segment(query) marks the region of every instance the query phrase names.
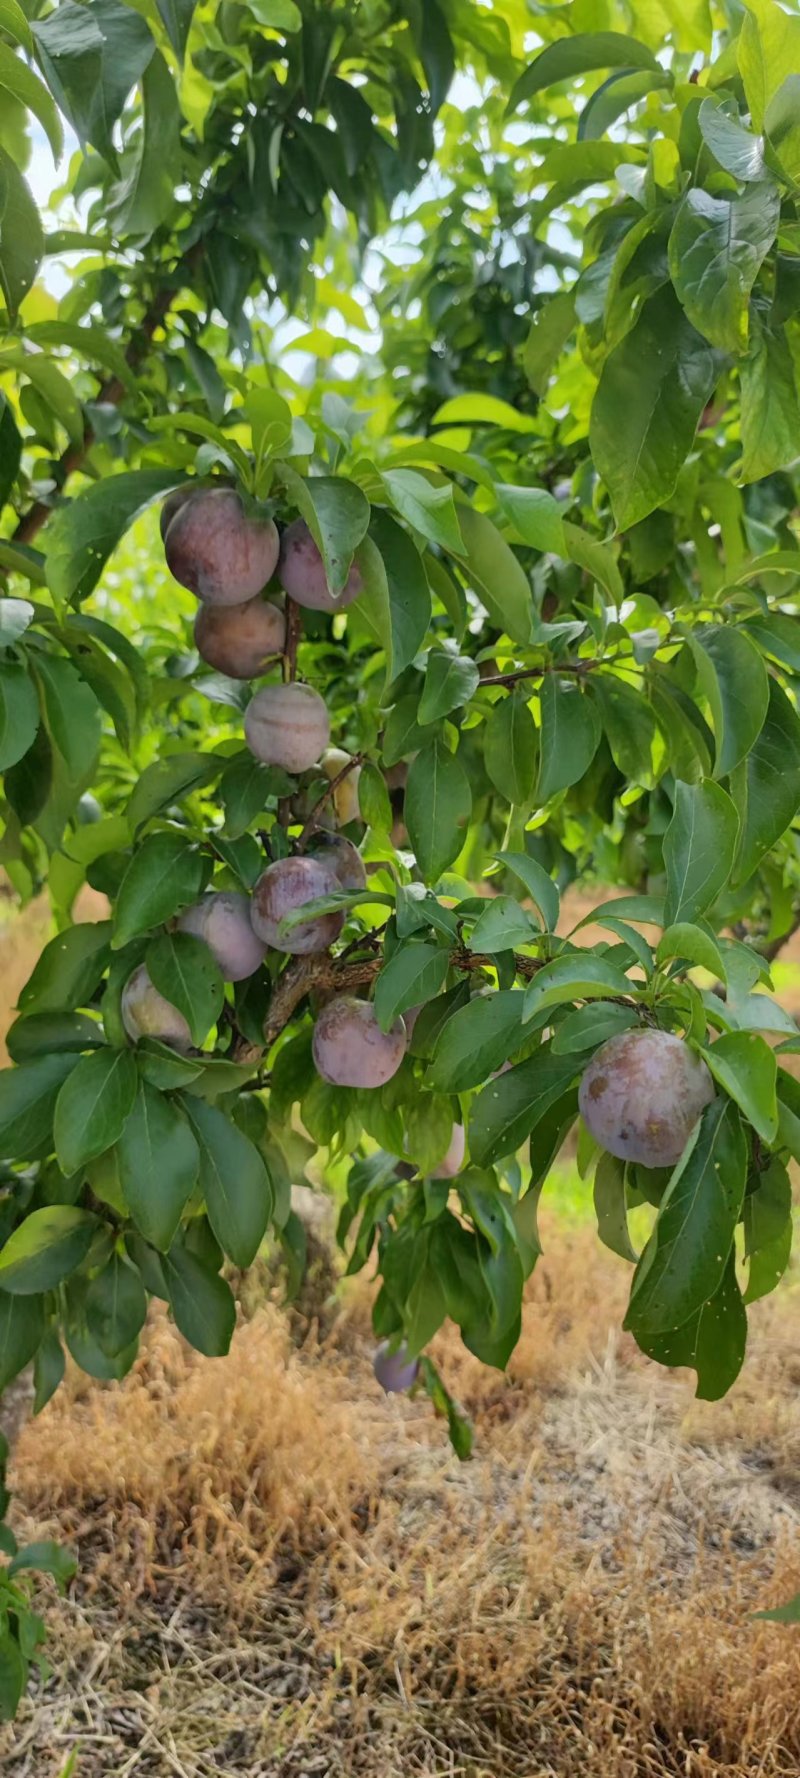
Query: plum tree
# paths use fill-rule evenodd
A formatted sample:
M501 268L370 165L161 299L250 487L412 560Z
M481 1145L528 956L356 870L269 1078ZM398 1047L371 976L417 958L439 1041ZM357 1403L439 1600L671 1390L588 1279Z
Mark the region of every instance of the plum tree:
M181 1052L187 1052L192 1046L191 1032L184 1016L154 987L145 964L140 964L125 983L121 999L121 1014L124 1028L132 1042L136 1043L143 1037L154 1038Z
M257 597L237 605L228 607L205 604L199 609L194 626L194 637L198 652L205 662L230 677L248 680L260 675L267 664L284 650L286 638L286 619L284 610L275 602Z
M307 904L340 891L341 885L333 867L321 857L293 856L275 861L258 878L252 894L251 919L255 934L266 944L278 950L295 954L307 954L323 951L339 936L345 917L339 910L311 917L286 929L281 924L286 918Z
M342 889L349 892L357 892L366 885L367 875L363 858L354 844L344 836L323 831L314 834L310 847L310 855L319 857L332 868Z
M265 956L266 943L256 935L251 919L251 899L245 894L237 891L220 890L209 892L196 904L185 910L178 919L177 928L201 939L207 944L225 980L234 983L247 979L258 969Z
M326 746L330 735L330 723L326 706L320 695L308 684L293 682L266 686L257 691L247 707L244 722L246 742L254 756L265 764L280 766L290 773L300 773L315 765Z
M305 521L297 518L286 529L281 540L278 570L280 582L288 596L302 607L332 613L343 610L359 597L363 583L359 568L355 563L351 566L344 588L337 594L330 587L320 551Z
M273 520L249 517L238 493L233 488L207 488L182 501L167 525L164 541L167 564L174 577L204 602L216 606L236 606L258 595L271 579L278 561L279 537Z
M407 1036L402 1018L397 1018L387 1032L382 1030L373 1007L370 1003L348 995L339 995L330 1000L318 1015L313 1031L312 1052L317 1071L324 1080L335 1086L374 1089L385 1085L397 1073L406 1052Z
M580 1110L591 1136L612 1155L651 1168L675 1166L702 1112L715 1096L714 1084L706 1063L692 1052L684 1041L663 1030L645 1028L622 1032L599 1048L582 1077L579 1093Z
M419 1373L419 1362L417 1358L410 1357L406 1343L402 1342L393 1349L392 1342L385 1340L380 1343L375 1352L373 1360L373 1371L377 1381L386 1393L404 1393L410 1390L416 1381Z
M331 799L338 823L345 826L360 819L360 810L358 788L361 766L355 765L348 771L346 776L334 787ZM352 756L343 749L332 747L326 749L321 760L322 768L331 784L350 765Z

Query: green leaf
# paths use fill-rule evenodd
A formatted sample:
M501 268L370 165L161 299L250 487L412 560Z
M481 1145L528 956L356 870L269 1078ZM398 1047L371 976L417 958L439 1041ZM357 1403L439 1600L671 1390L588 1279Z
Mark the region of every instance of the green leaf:
M738 41L738 62L754 129L762 130L769 102L789 74L800 72L800 20L767 0L748 0Z
M75 0L64 0L47 18L31 22L38 54L47 83L61 111L68 119L85 150L89 143L115 168L116 154L112 137L113 126L119 118L131 88L139 80L156 48L146 21L118 0L93 0L87 5L78 5Z
M20 1650L19 1644L10 1630L0 1635L0 1722L11 1722L16 1714L28 1678L28 1667Z
M412 939L400 943L378 976L374 994L374 1008L382 1030L389 1031L397 1016L414 1006L421 1005L435 997L444 986L449 967L449 952L440 946L421 943Z
M224 982L219 968L207 944L202 940L187 933L173 932L158 937L149 946L145 958L147 969L154 987L174 1006L179 1010L188 1023L194 1045L199 1048L218 1018L224 1002Z
M175 803L195 789L207 784L221 773L223 762L215 755L198 751L183 751L157 760L145 769L138 778L127 805L127 820L132 834L155 814ZM250 763L263 773L264 769L251 760Z
M433 423L438 425L455 426L479 424L496 425L515 432L529 432L534 428L530 416L520 413L517 408L501 398L485 393L467 393L451 398L439 407L433 417Z
M792 1216L792 1188L787 1166L773 1156L766 1170L759 1175L757 1188L748 1192L745 1199L743 1221L746 1257L750 1258L761 1249L771 1247L781 1235Z
M733 1032L721 1036L701 1052L711 1072L725 1092L734 1100L768 1148L774 1144L778 1129L778 1114L776 1094L777 1067L774 1053L763 1037L751 1032Z
M679 208L669 239L669 260L673 284L689 321L714 345L726 352L740 354L747 349L750 298L758 272L775 239L781 206L776 186L771 181L750 186L742 196L713 196L698 187L690 188Z
M604 363L591 413L590 446L595 466L608 487L617 527L625 530L642 519L671 496L690 449L699 419L717 381L718 367L713 350L687 320L672 290L663 290L646 302L634 327L613 350Z
M448 483L436 486L420 472L407 467L383 472L381 479L393 505L410 526L428 541L454 554L463 554L464 546L455 506L452 486Z
M0 394L0 510L5 504L13 489L19 470L22 451L22 436L18 428L11 405L5 395ZM6 612L6 607L24 609L27 602L3 598L2 605L4 620L12 614ZM3 636L14 641L14 634L9 632L8 622L3 621ZM15 634L21 634L29 620L25 620ZM27 606L28 611L33 615L33 607Z
M0 649L13 645L29 626L34 616L34 608L28 601L3 596L0 600ZM3 413L0 405L0 452L2 448Z
M195 8L196 0L157 0L158 11L179 62L183 62L190 25Z
M38 209L29 188L10 155L0 148L0 291L11 321L15 320L19 307L33 284L44 253L44 236Z
M539 774L535 797L539 806L544 806L551 798L583 777L596 753L601 736L600 722L593 704L573 681L557 673L548 673L540 686L541 725Z
M145 469L105 477L58 509L48 522L42 535L46 551L47 584L58 606L82 601L93 590L111 553L134 520L150 504L173 487L178 479L175 472L162 469ZM78 10L77 0L62 0L59 17L64 8Z
M743 453L740 474L744 483L759 480L794 460L800 427L800 406L792 356L784 328L767 326L756 313L753 318L751 351L741 366L741 432Z
M531 945L538 938L538 926L513 897L505 895L498 895L490 900L472 930L470 937L470 949L475 953L487 952L491 954L512 949L517 945Z
M747 1161L747 1149L737 1107L720 1097L707 1106L665 1192L654 1229L640 1260L634 1280L625 1327L648 1338L680 1327L716 1293L722 1283L744 1198Z
M498 484L495 491L502 509L519 534L522 542L543 552L551 552L565 559L568 553L560 507L554 497L545 489Z
M525 374L533 391L541 397L546 391L551 372L575 327L576 321L574 292L564 290L550 297L534 314L523 356Z
M641 69L625 68L607 79L588 99L581 112L578 122L578 140L596 140L602 137L615 121L641 99L652 92L671 87L673 79L668 71L647 68Z
M7 1159L24 1160L36 1157L48 1143L52 1130L55 1105L62 1085L77 1064L77 1057L73 1054L53 1054L0 1072L0 1155Z
M731 780L731 791L741 825L733 881L739 884L747 881L763 857L788 829L800 805L800 721L786 693L773 676L769 677L769 706L763 728L746 760L738 767Z
M523 994L514 990L501 990L476 997L452 1013L443 1027L437 1041L433 1061L426 1078L426 1085L443 1092L460 1093L483 1084L520 1046L522 1039L522 1016Z
M473 659L432 648L428 657L425 680L419 705L418 720L422 726L431 724L470 701L480 682L480 671Z
M739 627L749 635L763 652L796 672L800 672L800 640L796 618L771 613L766 616L759 615L749 619Z
M769 702L769 680L763 660L751 639L737 625L701 626L691 638L692 651L699 671L700 683L711 710L717 749L715 777L727 776L751 751L763 726Z
M464 844L472 806L472 798L468 779L461 764L442 741L435 740L428 743L417 755L410 768L405 796L404 813L409 836L423 881L433 884L457 857Z
M519 78L512 90L506 110L510 113L538 92L554 84L591 71L613 67L633 67L658 68L658 64L651 50L631 35L611 31L573 34L550 44L538 55Z
M162 55L157 50L152 56L142 81L142 113L141 145L133 166L126 179L110 192L107 216L115 235L149 236L169 217L176 203L175 190L181 176L180 118L175 81Z
M726 978L725 965L720 951L711 934L691 922L680 922L670 926L662 935L656 950L656 963L660 965L671 959L680 959L682 963L695 967L702 967L724 982Z
M664 923L669 926L679 923L692 923L711 906L729 879L739 832L738 816L730 798L719 785L707 780L694 786L676 780L672 818L664 836L663 849L667 881Z
M186 1119L171 1100L144 1081L139 1084L135 1103L122 1133L117 1149L121 1182L134 1222L146 1241L163 1252L169 1248L177 1230L181 1215L197 1181L199 1166L198 1145Z
M36 116L48 139L54 160L57 164L63 151L63 132L58 112L48 91L36 73L4 42L0 41L0 89L9 93ZM27 22L22 14L25 29L28 34ZM0 14L0 26L6 27Z
M39 725L39 710L35 691L25 666L18 662L0 658L0 772L12 766L26 754L34 741Z
M486 769L496 789L510 804L529 806L533 799L537 746L536 728L524 691L517 687L510 695L501 698L494 706L484 729L484 754Z
M738 180L744 182L761 182L768 176L763 153L763 140L745 129L722 109L715 98L709 97L702 101L697 114L701 135L720 166Z
M0 1290L18 1295L31 1296L54 1288L81 1264L88 1252L99 1226L97 1217L73 1205L54 1205L34 1211L14 1231L0 1251Z
M35 671L41 690L44 722L52 744L63 761L68 782L80 786L90 778L95 768L101 740L101 711L96 697L71 662L60 657L41 654L36 659Z
M6 1042L9 1055L14 1062L22 1063L56 1052L79 1052L102 1046L104 1040L102 1027L99 1022L79 1013L39 1013L17 1019L8 1032Z
M599 1237L605 1246L622 1258L635 1264L638 1257L632 1245L628 1228L625 1174L625 1163L607 1153L602 1153L598 1159L594 1183L594 1204L597 1220Z
M751 1613L752 1619L778 1623L793 1623L800 1622L800 1592L785 1603L775 1608Z
M486 1084L473 1103L469 1125L469 1152L477 1166L484 1167L514 1153L554 1103L563 1096L581 1069L581 1059L575 1056L556 1056L549 1044L543 1044L531 1059L520 1063Z
M361 767L358 777L358 792L359 810L362 820L377 833L389 834L393 824L393 812L385 778L379 767L371 761L365 761Z
M64 1353L55 1328L51 1326L46 1329L34 1359L34 1384L35 1388L33 1412L37 1416L52 1398L63 1379L66 1367Z
M253 1262L266 1232L273 1206L273 1192L267 1171L257 1148L224 1112L200 1099L186 1098L184 1103L199 1149L199 1181L211 1226L219 1244L237 1266L244 1268Z
M77 924L56 935L45 947L19 997L19 1009L26 1014L70 1010L88 1004L110 961L111 921Z
M559 1055L598 1048L612 1037L634 1027L638 1022L634 1009L601 1002L596 1002L569 1013L557 1027L554 1034L552 1046L553 1054Z
M464 542L464 572L478 598L485 607L493 624L518 642L526 643L530 640L533 614L532 596L527 577L516 557L498 530L486 516L474 508L460 505L458 511Z
M102 1153L118 1140L133 1106L137 1088L137 1072L134 1058L130 1050L102 1049L79 1061L62 1088L56 1104L54 1123L55 1148L62 1170L68 1175L76 1171L88 1160Z
M597 539L575 524L564 522L564 532L570 559L587 572L609 596L613 605L618 609L625 598L625 590L621 574L611 548Z
M32 1359L40 1345L45 1329L44 1301L41 1295L15 1295L2 1289L0 1293L0 1394Z
M32 1571L53 1575L61 1589L77 1574L78 1562L73 1552L52 1540L41 1540L19 1548L9 1565L8 1574L12 1577L23 1571Z
M365 536L370 522L370 505L363 491L354 483L338 477L314 476L304 479L288 465L282 463L276 466L290 499L305 520L322 555L328 582L333 593L344 589L355 551Z
M357 561L365 584L358 607L374 629L386 654L386 680L387 686L412 663L424 640L431 614L431 595L421 556L411 537L388 513L376 509L372 515L369 536L362 541L357 554Z
M89 1284L85 1299L85 1313L89 1330L103 1351L114 1359L135 1342L145 1322L147 1314L147 1299L139 1272L116 1249L106 1264Z
M118 950L133 938L164 922L198 899L204 885L205 862L199 851L190 844L185 834L173 830L150 834L139 846L121 882L115 910L112 948Z
M533 858L526 853L504 852L495 855L499 865L511 872L523 883L542 917L545 931L556 932L560 910L560 898L557 886L546 870Z
M637 1325L632 1329L638 1344L648 1356L666 1365L695 1368L698 1380L697 1398L713 1401L720 1399L728 1392L740 1372L745 1352L747 1332L747 1315L736 1278L734 1259L731 1255L718 1288L708 1301L678 1328L655 1334Z
M195 1349L209 1357L225 1356L229 1349L236 1321L235 1301L229 1286L218 1274L208 1269L186 1248L174 1244L164 1258L163 1264L170 1305L178 1329Z
M28 51L33 51L33 41L26 15L17 0L0 0L0 28L20 44Z
M587 951L558 957L540 969L526 991L524 1015L526 1024L538 1012L544 1008L580 999L605 998L633 993L634 987L622 970L604 958Z

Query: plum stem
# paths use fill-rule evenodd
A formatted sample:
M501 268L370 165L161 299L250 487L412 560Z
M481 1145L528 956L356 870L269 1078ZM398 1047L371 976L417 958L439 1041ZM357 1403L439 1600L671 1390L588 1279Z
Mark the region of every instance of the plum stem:
M297 844L298 850L302 852L318 822L317 819L321 811L333 796L336 790L349 774L361 764L365 756L363 753L355 753L328 784L312 808L298 838Z

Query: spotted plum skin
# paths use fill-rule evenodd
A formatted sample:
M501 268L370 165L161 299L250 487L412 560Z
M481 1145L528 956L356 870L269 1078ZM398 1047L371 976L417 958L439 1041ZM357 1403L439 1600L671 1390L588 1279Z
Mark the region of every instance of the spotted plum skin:
M320 859L304 855L279 860L267 867L254 886L251 907L251 920L255 934L269 946L287 953L301 955L324 951L338 936L345 921L341 911L317 916L296 925L284 933L280 926L281 919L306 903L339 891L341 887L333 869Z
M250 897L243 893L231 891L211 891L181 915L177 923L177 929L203 940L212 954L224 979L230 982L237 982L248 978L258 969L264 957L266 945L255 933L250 916Z
M626 1031L603 1045L586 1069L579 1090L579 1107L589 1133L605 1150L620 1159L636 1162L648 1168L671 1167L676 1164L702 1112L715 1096L713 1080L705 1063L680 1039L663 1031L643 1029Z
M257 597L241 604L229 607L207 605L201 606L194 624L194 640L201 658L210 666L232 678L248 680L260 675L268 662L284 651L286 636L286 620L282 606Z
M255 597L272 577L278 560L279 536L273 522L248 517L237 493L231 489L207 489L184 501L167 526L165 540L165 553L168 566L174 577L205 603L218 606L235 606Z
M145 964L141 964L132 974L125 985L121 999L121 1016L126 1033L134 1044L144 1037L154 1038L182 1053L187 1053L192 1047L192 1038L188 1023L180 1012L156 990L150 978Z
M288 526L282 537L278 572L280 581L287 595L304 608L333 613L343 610L355 600L362 590L363 582L360 570L353 562L344 589L337 595L331 591L320 552L304 520L298 518Z
M255 757L266 764L280 766L288 772L297 774L314 766L328 743L330 731L328 712L323 700L312 687L296 682L263 687L254 695L245 712L244 726L247 745Z
M315 1066L322 1079L335 1086L371 1089L383 1086L395 1075L401 1064L407 1047L406 1031L402 1018L396 1020L388 1033L382 1032L372 1005L343 994L334 998L322 1009L315 1024L312 1040L312 1053Z
M407 1345L404 1341L392 1352L390 1341L383 1341L376 1349L373 1360L373 1371L376 1379L386 1393L405 1393L413 1387L419 1372L419 1361L415 1358L409 1358Z
M336 875L340 886L346 892L358 892L366 886L367 876L364 862L356 847L349 840L342 836L321 832L314 836L310 855L316 856L332 868Z
M464 1164L466 1144L464 1126L458 1123L454 1125L451 1140L448 1148L442 1159L432 1171L437 1178L450 1179L455 1178L461 1171Z

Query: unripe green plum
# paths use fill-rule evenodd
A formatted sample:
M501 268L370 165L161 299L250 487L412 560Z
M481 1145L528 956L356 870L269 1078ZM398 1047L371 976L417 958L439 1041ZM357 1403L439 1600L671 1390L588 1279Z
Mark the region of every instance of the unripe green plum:
M355 766L334 790L331 799L337 819L340 825L344 826L361 819L358 792L358 784L361 770L360 766ZM326 776L331 783L350 762L352 756L344 750L337 748L328 748L322 756L321 765Z
M165 541L167 531L172 520L189 499L193 498L200 491L200 484L196 481L191 481L172 491L162 503L159 520L161 539Z
M332 867L321 859L308 856L293 856L273 862L261 875L254 887L251 906L251 920L256 935L271 947L292 954L308 954L323 951L339 936L345 916L339 911L317 916L296 925L285 933L280 928L281 919L307 903L339 891L341 886Z
M344 609L354 601L362 590L363 580L358 566L353 562L344 589L337 595L331 591L320 552L305 521L298 518L288 526L282 537L278 572L281 583L288 596L303 607L333 613Z
M366 886L367 875L363 859L355 846L343 836L321 832L314 835L309 855L319 857L334 870L341 888L348 892L357 892Z
M373 1371L376 1379L386 1393L404 1393L411 1389L417 1378L419 1370L419 1359L409 1357L407 1344L403 1341L393 1352L390 1341L383 1341L376 1349L373 1360Z
M157 1039L182 1053L187 1053L192 1047L191 1033L187 1022L181 1013L155 989L145 965L141 964L132 974L125 985L121 999L121 1016L126 1033L134 1043L145 1036Z
M274 573L279 553L278 533L273 521L248 517L238 494L230 488L204 489L183 502L168 524L165 539L165 553L168 566L175 578L205 603L220 606L235 606L251 599L263 589Z
M716 1096L713 1081L707 1066L680 1038L656 1029L629 1030L609 1040L595 1055L584 1073L579 1092L580 1110L589 1133L608 1152L620 1159L636 1162L648 1168L675 1166L705 1106Z
M314 1026L312 1052L317 1071L324 1080L335 1086L372 1089L385 1085L396 1073L403 1061L407 1044L406 1032L402 1017L396 1020L388 1033L382 1032L373 1007L367 1002L343 995L330 1000L322 1010Z
M230 677L248 680L260 675L268 662L284 651L286 634L285 612L279 604L257 597L242 604L230 607L201 606L194 624L194 639L200 656L206 663Z
M302 682L265 686L255 693L245 712L244 726L246 742L254 756L265 764L280 766L288 772L297 774L315 765L327 745L330 732L329 717L324 701L313 688Z
M242 892L227 891L210 891L196 904L185 911L178 920L177 929L202 939L212 954L224 979L230 982L238 982L250 976L259 968L267 947L254 931L250 917L251 907L250 897Z
M457 1176L462 1170L464 1164L466 1143L464 1126L457 1122L453 1127L451 1141L445 1154L432 1170L434 1176L438 1178L451 1179Z

